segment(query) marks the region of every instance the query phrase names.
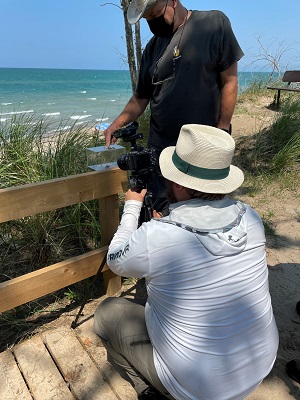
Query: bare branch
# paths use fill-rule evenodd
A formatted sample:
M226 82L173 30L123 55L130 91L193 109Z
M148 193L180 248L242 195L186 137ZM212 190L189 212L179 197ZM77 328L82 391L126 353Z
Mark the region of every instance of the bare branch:
M112 5L117 7L122 10L122 7L114 3L107 2L109 3L100 4L100 6Z
M285 41L279 42L277 40L273 40L268 42L264 42L261 36L256 37L259 47L257 54L250 54L253 59L247 66L253 66L259 62L264 62L265 65L262 66L262 69L269 69L271 66L270 78L274 75L275 71L277 73L279 78L281 76L283 71L288 69L288 65L294 58L290 59L285 66L283 60L287 53L292 52L293 48L291 44Z

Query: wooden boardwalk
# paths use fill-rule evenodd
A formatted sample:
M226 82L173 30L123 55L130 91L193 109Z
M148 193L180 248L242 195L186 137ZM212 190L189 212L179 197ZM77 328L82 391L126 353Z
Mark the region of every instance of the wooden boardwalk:
M71 399L86 400L136 400L137 396L131 385L107 362L106 350L102 345L101 340L92 332L92 317L73 330L68 325L48 330L29 339L0 354L0 400L67 400Z

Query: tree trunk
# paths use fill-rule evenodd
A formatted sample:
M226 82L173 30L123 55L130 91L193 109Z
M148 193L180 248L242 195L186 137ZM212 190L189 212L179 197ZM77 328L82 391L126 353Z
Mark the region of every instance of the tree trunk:
M121 5L123 13L126 38L127 56L129 69L130 73L132 88L133 93L135 92L137 81L137 66L134 49L133 34L132 28L128 21L127 20L127 9L129 4L129 0L121 0Z
M141 37L140 34L140 22L138 21L135 25L135 45L136 55L137 69L141 68L140 67L142 55Z

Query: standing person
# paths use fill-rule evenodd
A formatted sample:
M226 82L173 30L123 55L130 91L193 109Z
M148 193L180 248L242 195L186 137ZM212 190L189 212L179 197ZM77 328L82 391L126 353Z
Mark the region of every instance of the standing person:
M145 278L148 297L145 307L121 298L107 298L97 308L94 318L94 331L102 340L108 352L119 365L123 367L132 381L140 399L156 399L165 398L183 400L233 400L243 399L256 388L271 370L276 357L278 345L278 333L273 314L269 291L263 223L257 213L247 205L226 196L243 183L243 172L231 164L235 146L233 138L218 128L193 124L183 125L176 145L163 149L159 161L162 173L167 180L168 193L172 202L169 216L143 223L138 229L138 219L146 189L139 193L128 190L121 223L109 246L108 263L112 271L122 276Z
M107 147L117 139L113 136L115 131L135 120L143 113L149 103L151 115L148 142L148 147L155 149L157 161L161 151L168 146L175 145L182 125L190 123L204 124L220 128L230 132L231 128L231 120L236 102L238 89L237 64L243 53L232 30L229 19L220 11L191 11L186 9L179 0L132 0L127 10L127 19L132 25L144 17L154 35L148 43L143 53L136 90L120 115L115 119L104 133ZM156 199L162 190L163 182L154 182L153 193L156 210L160 211L165 205L163 192L162 199Z

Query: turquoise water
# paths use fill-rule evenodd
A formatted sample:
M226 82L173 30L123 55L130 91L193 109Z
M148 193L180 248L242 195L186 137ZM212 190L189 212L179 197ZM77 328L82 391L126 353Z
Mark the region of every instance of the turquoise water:
M40 120L41 116L44 120L51 121L52 126L63 126L67 129L72 124L80 125L84 124L95 126L102 122L109 123L120 113L132 94L129 71L123 70L79 70L45 69L0 68L0 123L4 123L12 119L16 115L32 115ZM268 73L258 73L240 72L239 77L240 91L244 90L255 78L263 79L268 77Z

